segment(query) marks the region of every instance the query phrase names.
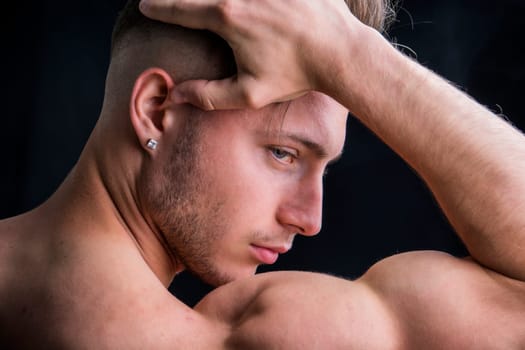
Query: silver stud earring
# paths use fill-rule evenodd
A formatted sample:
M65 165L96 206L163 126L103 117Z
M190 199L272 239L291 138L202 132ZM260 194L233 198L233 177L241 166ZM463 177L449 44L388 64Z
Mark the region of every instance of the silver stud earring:
M158 145L158 141L157 141L153 139L149 139L146 145L146 147L152 150L156 150Z

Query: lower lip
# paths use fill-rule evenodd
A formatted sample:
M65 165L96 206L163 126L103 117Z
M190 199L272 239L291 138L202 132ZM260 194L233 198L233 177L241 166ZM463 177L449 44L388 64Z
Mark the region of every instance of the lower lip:
M269 265L274 264L277 260L279 256L280 255L276 252L272 250L265 248L253 245L251 247L254 254L257 259L258 260L265 264Z

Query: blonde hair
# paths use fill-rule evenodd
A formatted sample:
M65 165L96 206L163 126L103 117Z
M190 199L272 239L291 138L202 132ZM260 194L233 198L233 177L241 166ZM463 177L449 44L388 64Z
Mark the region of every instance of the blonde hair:
M395 16L395 4L397 0L344 0L350 10L355 17L365 24L381 32L387 31L388 26ZM143 16L139 9L140 0L128 0L120 14L114 27L112 38L113 46L120 41L121 37L131 29L142 28L146 30L150 30L156 28L168 27L174 25L165 24L152 20Z
M384 0L344 0L353 15L365 24L381 32L385 32L388 28L388 27L395 17L396 11L395 12L396 1Z

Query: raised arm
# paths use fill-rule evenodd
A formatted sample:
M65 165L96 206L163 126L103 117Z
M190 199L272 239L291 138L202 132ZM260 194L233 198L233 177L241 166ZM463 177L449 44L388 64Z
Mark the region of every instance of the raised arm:
M143 12L151 17L191 27L208 29L216 32L228 41L234 52L238 67L238 75L223 81L191 81L180 85L175 97L181 102L188 102L205 109L255 107L295 97L310 90L318 90L338 100L414 167L430 187L450 221L467 246L473 258L483 265L514 279L525 280L525 138L523 134L436 75L400 53L375 30L359 22L340 0L279 1L273 0L248 1L244 0L142 0Z

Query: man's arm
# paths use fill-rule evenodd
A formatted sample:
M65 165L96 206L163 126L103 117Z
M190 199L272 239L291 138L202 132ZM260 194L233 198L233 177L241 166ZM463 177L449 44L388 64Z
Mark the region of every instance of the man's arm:
M390 305L365 282L353 282L320 274L304 272L281 271L259 274L252 278L239 280L217 288L209 294L194 308L216 323L229 325L231 331L225 341L225 349L383 349L402 349L405 336L398 323L399 315L394 314Z
M359 119L379 136L419 173L431 189L448 218L465 243L472 257L483 265L515 279L525 280L525 139L523 134L433 73L407 58L385 43L383 38L371 32L370 46L374 48L373 54L364 53L362 61L366 70L366 78L358 84L345 84L346 91L353 91L354 101L350 106ZM345 103L349 102L347 94L341 98Z
M483 265L512 278L525 281L525 139L520 132L431 72L398 52L377 32L361 23L348 12L342 1L270 1L248 2L244 0L212 1L143 0L143 11L152 17L196 28L210 29L224 37L232 45L238 66L238 76L222 81L192 81L180 85L175 98L180 102L189 102L205 109L255 107L295 97L310 90L318 90L338 100L397 152L424 178L454 227L465 243L474 259ZM304 30L314 27L315 31Z

